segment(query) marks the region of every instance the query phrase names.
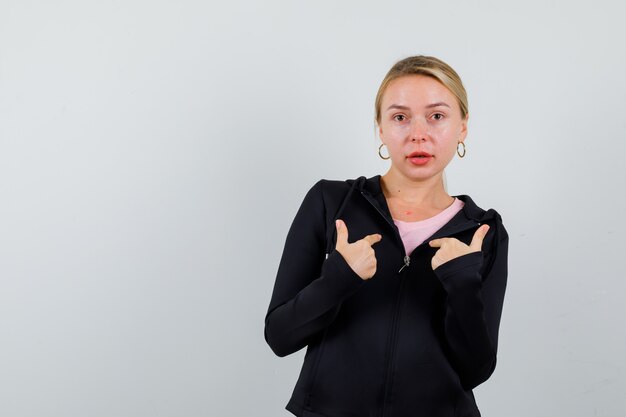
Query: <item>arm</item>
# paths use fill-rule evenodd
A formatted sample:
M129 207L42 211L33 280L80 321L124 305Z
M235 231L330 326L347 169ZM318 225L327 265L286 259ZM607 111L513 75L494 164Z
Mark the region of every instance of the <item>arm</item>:
M282 357L297 351L308 344L310 339L329 326L336 316L343 301L361 287L365 283L350 267L338 251L333 250L325 261L325 209L322 192L323 180L319 180L307 193L294 219L287 236L278 270L271 300L265 319L264 338L275 354Z
M452 363L460 377L463 387L468 390L477 386L489 378L495 369L499 327L507 279L508 234L501 222L497 227L501 228L499 239L493 246L492 254L497 253L490 270L484 272L485 276L481 276L484 255L483 251L466 254L445 263L434 270L441 282L447 294L447 300L444 324L445 334ZM498 214L496 221L501 221Z

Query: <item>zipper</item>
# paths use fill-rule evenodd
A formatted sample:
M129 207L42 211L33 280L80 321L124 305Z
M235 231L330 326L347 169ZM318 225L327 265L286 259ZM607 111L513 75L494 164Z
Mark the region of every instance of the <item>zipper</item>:
M389 394L390 386L389 382L392 376L392 366L395 355L395 348L397 333L397 320L398 312L402 295L402 291L405 280L405 274L401 276L401 280L399 290L396 296L391 328L392 330L390 337L389 348L389 355L387 360L384 387L383 404L382 417L385 417L387 413L387 398ZM383 217L393 230L394 234L402 249L404 255L402 267L398 270L398 274L400 274L404 268L410 265L411 258L406 254L406 250L396 227L383 212L379 209L377 204L370 200L370 197L362 191L360 192L365 198L379 213Z
M386 417L388 413L387 400L392 384L392 377L393 363L395 356L395 348L397 336L397 320L402 299L403 289L406 279L406 273L400 277L401 281L396 299L392 319L392 332L390 339L389 355L386 366L387 370L385 378L383 402L382 417ZM411 252L411 256L407 255L405 247L400 235L396 227L385 214L381 211L376 203L372 201L370 196L366 195L364 191L360 191L364 197L386 221L394 231L394 235L399 243L403 253L403 264L397 273L400 274L404 269L410 265L412 255L428 245L429 241L443 236L442 228L435 232L434 234L419 245ZM445 231L445 236L451 236L472 228L482 223L475 221L449 231Z
M398 271L398 275L406 267L410 265L410 260L411 260L410 256L406 254L406 250L403 243L398 231L396 227L388 218L378 207L374 202L370 200L370 196L366 195L364 191L361 191L361 193L364 197L379 213L387 222L389 224L393 231L397 241L398 241L402 250L404 256L403 259L403 266Z
M404 262L404 264L400 269L398 272L399 273L406 267L410 265L410 256L406 255L406 252L403 260Z
M383 401L382 417L386 417L389 409L388 407L387 409L388 399L391 395L391 391L393 384L393 364L395 359L395 355L397 340L398 328L397 323L400 309L404 286L406 279L406 273L401 278L401 279L395 303L392 324L392 333L390 337L390 343L389 354L386 366L387 370L385 378Z

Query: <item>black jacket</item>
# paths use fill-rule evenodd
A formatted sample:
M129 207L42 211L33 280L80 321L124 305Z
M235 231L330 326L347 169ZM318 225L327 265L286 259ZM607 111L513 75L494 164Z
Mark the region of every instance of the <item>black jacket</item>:
M493 209L483 210L467 195L457 195L465 204L460 212L407 256L397 228L394 224L380 185L380 176L345 181L319 180L307 193L288 232L265 322L265 339L275 354L282 357L308 346L301 373L286 409L300 417L470 417L481 416L471 390L490 376L495 368L499 326L507 277L508 236L500 215ZM348 229L350 243L373 233L380 233L383 240L373 245L377 261L377 272L369 281L362 280L335 249L336 233L334 220L341 217ZM480 252L466 254L444 263L433 271L430 261L438 249L427 245L430 240L441 237L454 237L469 245L476 230L483 222L490 225Z

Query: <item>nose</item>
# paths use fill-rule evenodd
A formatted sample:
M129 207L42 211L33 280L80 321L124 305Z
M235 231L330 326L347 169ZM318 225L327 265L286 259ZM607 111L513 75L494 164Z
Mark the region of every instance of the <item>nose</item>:
M413 118L411 122L410 137L411 141L415 142L420 140L425 141L429 136L429 132L427 123L425 121L418 118Z

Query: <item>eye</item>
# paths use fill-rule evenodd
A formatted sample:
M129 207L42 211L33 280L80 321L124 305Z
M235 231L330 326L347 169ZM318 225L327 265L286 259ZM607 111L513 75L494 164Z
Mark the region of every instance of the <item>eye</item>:
M437 113L432 116L436 119L434 120L441 120L444 116L444 115L440 113Z
M405 121L407 116L400 114L393 116L393 119L399 122Z

